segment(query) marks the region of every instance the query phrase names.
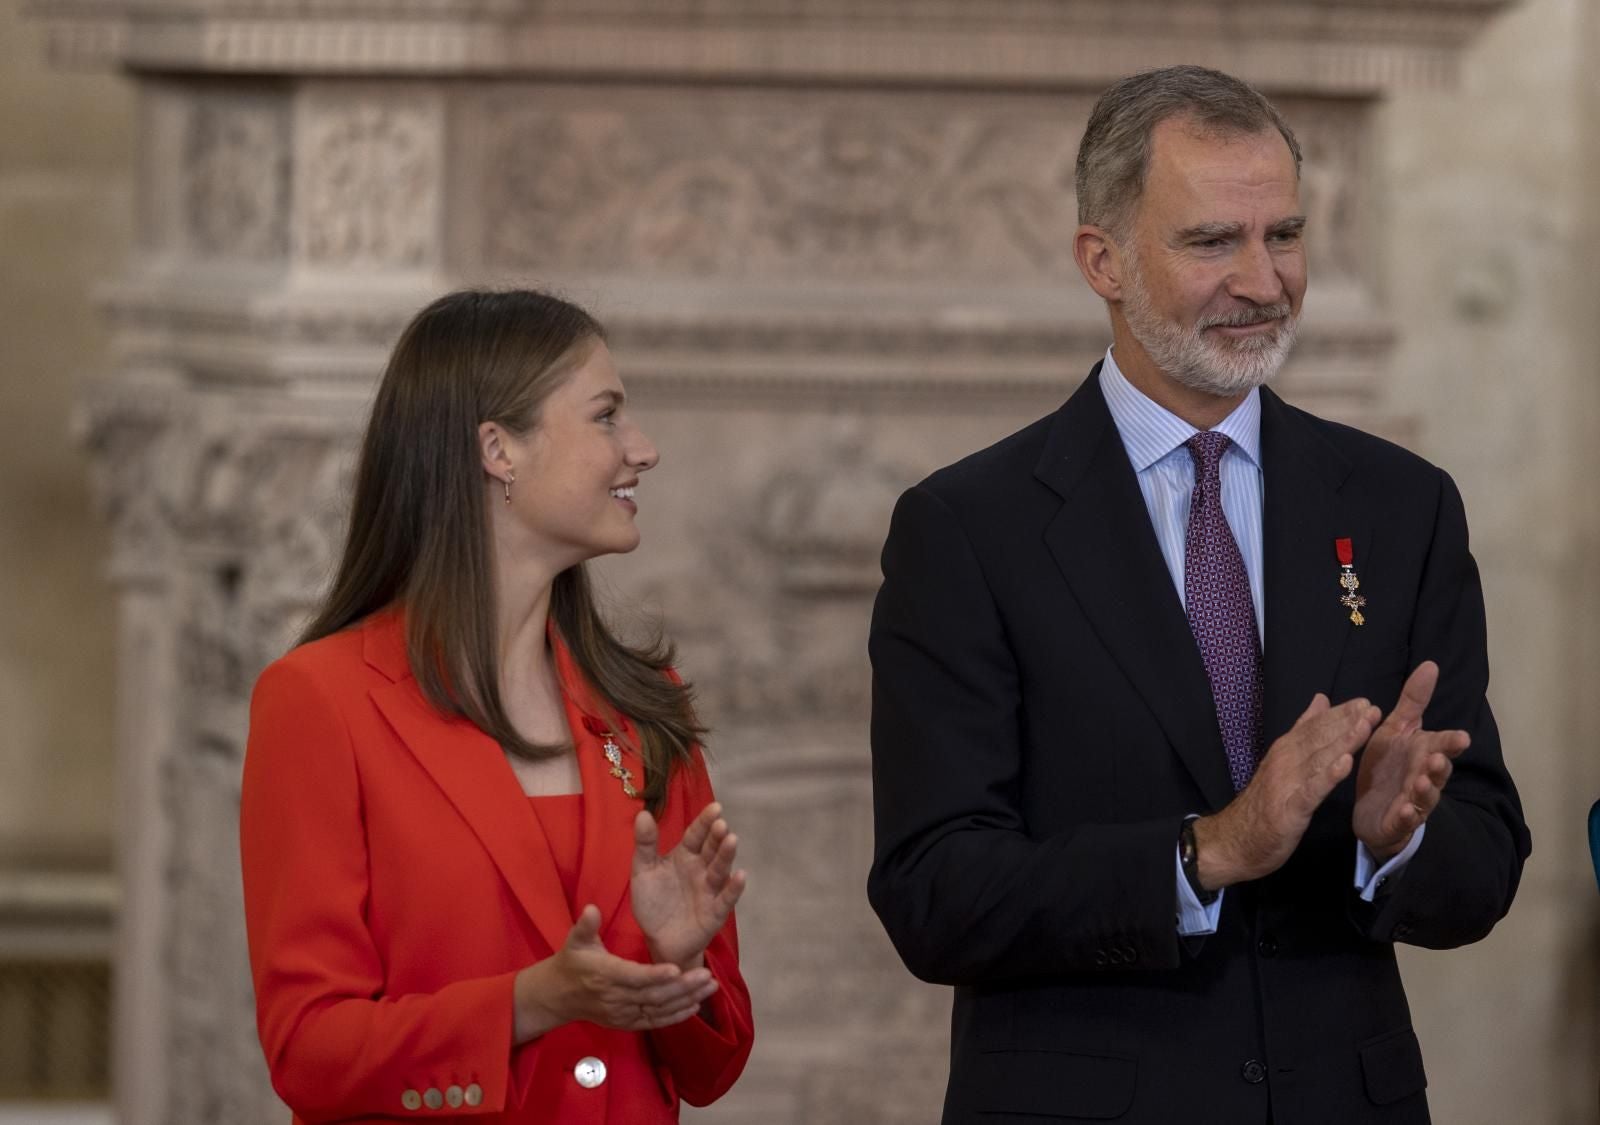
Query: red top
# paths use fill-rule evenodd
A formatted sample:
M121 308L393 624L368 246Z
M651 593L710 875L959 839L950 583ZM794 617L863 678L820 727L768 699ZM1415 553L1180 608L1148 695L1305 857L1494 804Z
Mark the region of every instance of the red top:
M582 905L576 902L578 879L582 856L583 812L581 793L528 797L529 803L539 821L548 842L569 907L575 915Z

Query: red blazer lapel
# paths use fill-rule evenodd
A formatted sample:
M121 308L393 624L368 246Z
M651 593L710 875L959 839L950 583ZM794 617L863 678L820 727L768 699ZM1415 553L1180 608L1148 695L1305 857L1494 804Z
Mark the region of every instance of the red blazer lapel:
M550 637L582 780L584 825L583 856L578 881L576 906L594 903L602 913L602 929L609 927L629 886L633 848L633 821L644 806L642 797L628 797L604 752L605 737L609 732L620 753L622 768L630 772L633 786L642 795L645 784L643 762L635 750L631 723L601 702L581 672L566 645L552 628Z
M442 716L425 700L406 663L403 621L396 613L371 622L366 643L367 660L392 680L371 690L372 698L395 732L474 831L522 907L552 951L561 948L573 921L547 840L501 750L492 739L466 719Z

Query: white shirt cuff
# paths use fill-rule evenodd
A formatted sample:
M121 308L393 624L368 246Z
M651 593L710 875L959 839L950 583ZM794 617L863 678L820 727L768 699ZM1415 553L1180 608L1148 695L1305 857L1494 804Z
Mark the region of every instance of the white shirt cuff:
M1372 902L1379 888L1389 879L1400 875L1421 844L1426 828L1426 823L1417 828L1404 848L1380 867L1373 855L1364 843L1357 841L1354 885L1359 891L1361 900Z
M1177 892L1177 932L1182 936L1202 936L1214 933L1217 928L1223 896L1223 891L1208 905L1202 905L1190 884L1182 868L1181 849L1175 849L1175 856Z

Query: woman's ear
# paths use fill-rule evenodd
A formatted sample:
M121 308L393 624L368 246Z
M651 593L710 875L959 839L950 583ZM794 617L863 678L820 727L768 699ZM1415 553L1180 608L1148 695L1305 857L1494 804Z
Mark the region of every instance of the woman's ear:
M510 447L510 435L496 422L482 422L478 428L478 438L482 467L486 474L504 483L513 479L515 474Z

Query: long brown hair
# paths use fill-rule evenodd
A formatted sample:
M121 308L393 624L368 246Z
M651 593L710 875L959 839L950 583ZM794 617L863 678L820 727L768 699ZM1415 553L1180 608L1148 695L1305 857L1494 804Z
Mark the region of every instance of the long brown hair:
M501 695L491 545L477 435L480 422L493 421L520 435L536 427L543 402L605 337L600 323L578 306L539 291L465 291L441 297L415 315L393 350L377 393L361 449L346 543L334 583L299 644L328 636L397 601L404 607L409 665L426 698L443 714L465 716L515 756L536 760L556 756L570 747L535 744L522 737L509 720ZM654 813L664 805L669 773L704 732L694 712L692 687L667 678L674 651L660 636L637 648L614 635L596 605L587 571L581 563L556 576L549 611L556 628L602 703L632 720L645 767L644 801Z

